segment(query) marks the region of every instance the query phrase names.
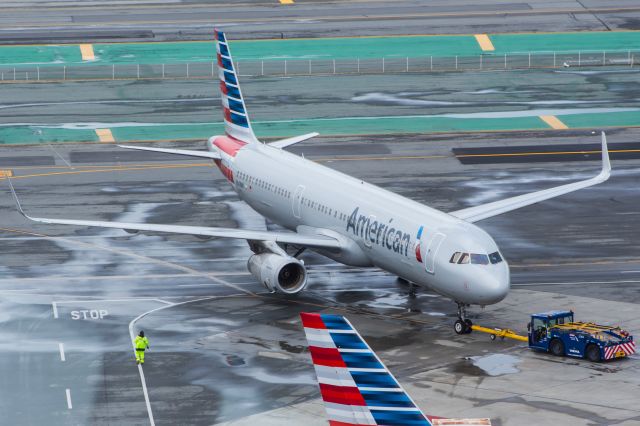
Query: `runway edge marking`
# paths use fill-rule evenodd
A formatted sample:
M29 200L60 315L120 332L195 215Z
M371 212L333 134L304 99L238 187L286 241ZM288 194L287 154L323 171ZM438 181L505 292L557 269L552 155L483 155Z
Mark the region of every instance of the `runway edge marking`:
M64 349L64 345L63 343L59 343L58 345L59 347L60 357L62 362L65 362L66 360Z
M68 387L65 391L66 394L67 406L70 411L73 408L72 403L71 396L71 392L69 388Z

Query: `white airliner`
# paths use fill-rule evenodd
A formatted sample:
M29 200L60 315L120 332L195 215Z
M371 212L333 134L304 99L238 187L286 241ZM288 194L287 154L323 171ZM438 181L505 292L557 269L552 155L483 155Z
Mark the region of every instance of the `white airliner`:
M489 305L501 301L510 289L509 268L492 237L472 223L603 182L610 176L610 166L605 135L602 134L602 171L590 179L452 212L445 213L285 151L284 148L318 135L313 133L265 144L258 141L253 132L225 35L216 30L217 57L226 135L210 137L206 151L121 146L127 148L213 159L240 198L265 217L294 232L284 232L190 226L25 217L43 223L74 225L245 239L254 253L248 260L248 270L272 292L297 293L305 288L307 281L306 267L298 257L307 247L342 264L365 267L376 266L454 300L458 306L457 333L470 332L471 322L465 316L468 305Z

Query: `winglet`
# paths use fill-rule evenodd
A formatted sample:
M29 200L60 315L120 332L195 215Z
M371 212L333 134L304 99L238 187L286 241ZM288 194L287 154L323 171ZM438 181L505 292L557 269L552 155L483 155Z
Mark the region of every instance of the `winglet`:
M610 175L611 170L611 166L606 135L604 131L601 132L602 140L602 170L600 174L603 181L608 179Z

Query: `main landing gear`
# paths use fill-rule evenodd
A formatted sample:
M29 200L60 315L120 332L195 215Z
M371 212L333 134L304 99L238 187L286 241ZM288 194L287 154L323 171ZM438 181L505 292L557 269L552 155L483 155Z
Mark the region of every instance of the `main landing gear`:
M466 318L466 306L470 306L463 303L457 302L458 308L458 320L454 324L454 331L458 334L466 334L471 333L473 324L472 321Z

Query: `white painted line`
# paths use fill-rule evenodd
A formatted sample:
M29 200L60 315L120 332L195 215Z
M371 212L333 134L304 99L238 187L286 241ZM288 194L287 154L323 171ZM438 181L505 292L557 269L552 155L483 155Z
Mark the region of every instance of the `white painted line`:
M125 299L106 299L84 300L59 300L53 303L58 304L68 304L72 303L74 304L89 303L112 302L128 302L151 301L155 301L166 304L171 305L174 303L157 298L129 298Z
M71 166L71 165L56 149L50 144L48 144L49 148L71 169L75 169L75 168Z
M66 361L64 349L64 347L63 343L59 343L59 349L61 361L64 362Z
M72 409L72 407L71 394L70 389L66 389L66 393L67 405L68 409Z
M168 305L156 308L141 314L132 320L129 324L129 333L133 351L135 355L135 345L134 340L135 338L133 328L136 322L149 314L175 306L198 302L213 299L221 299L241 296L245 296L248 294L243 292L244 293L224 296L209 296L183 302ZM141 364L138 364L138 368L142 386L149 419L151 425L155 426L153 414L151 407L147 389L146 382Z
M149 420L151 426L155 426L155 424L150 404L150 400L148 394L146 383L142 366L141 364L138 364L138 368L141 379L141 380L145 402L147 408Z
M53 314L55 319L59 318L58 317L57 303L56 302L52 302Z
M640 273L640 270L629 270L627 271L622 271L619 273Z
M216 296L211 296L203 298L160 307L150 310L141 314L132 320L129 324L129 334L133 350L135 355L135 338L133 328L136 322L149 314L171 307L173 305L179 305L217 298ZM155 426L153 414L148 393L142 365L138 364L138 368L142 386L149 419L151 425Z

